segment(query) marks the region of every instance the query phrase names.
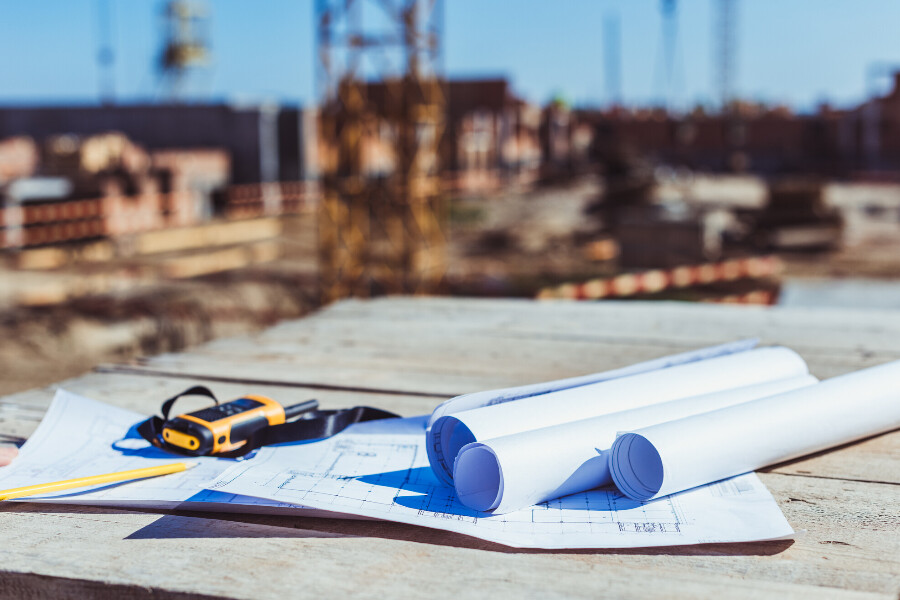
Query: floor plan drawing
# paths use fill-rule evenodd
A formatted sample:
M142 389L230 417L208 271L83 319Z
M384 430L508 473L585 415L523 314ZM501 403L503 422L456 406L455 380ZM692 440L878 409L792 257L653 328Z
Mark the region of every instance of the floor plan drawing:
M254 496L326 510L445 529L513 546L550 548L654 546L783 537L793 533L769 493L753 473L647 503L632 501L613 489L599 489L564 497L503 515L475 512L457 501L453 488L441 483L428 466L424 437L425 417L359 423L332 438L319 442L263 448L255 459L228 469L214 484L215 490Z

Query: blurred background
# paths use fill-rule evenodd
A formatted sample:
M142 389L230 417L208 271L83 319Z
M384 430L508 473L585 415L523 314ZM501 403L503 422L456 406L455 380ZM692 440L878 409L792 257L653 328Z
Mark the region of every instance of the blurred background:
M0 394L47 384L107 362L172 351L222 335L253 331L340 299L403 293L600 301L640 299L830 308L900 308L900 38L900 4L892 1L748 0L522 0L513 4L497 0L37 0L0 6Z

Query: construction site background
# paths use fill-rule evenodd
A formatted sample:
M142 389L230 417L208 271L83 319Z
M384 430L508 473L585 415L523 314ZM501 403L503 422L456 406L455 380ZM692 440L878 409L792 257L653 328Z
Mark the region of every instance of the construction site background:
M612 104L601 108L573 107L561 98L538 104L519 96L506 77L455 79L434 72L419 81L419 93L437 90L440 101L411 98L410 73L368 79L343 73L337 84L338 94L316 106L299 107L275 103L166 103L0 107L0 394L56 381L109 361L174 350L219 336L250 331L315 310L323 301L323 282L354 276L343 292L368 296L393 290L378 279L378 256L389 256L411 223L427 233L419 212L405 215L399 229L388 223L374 244L378 210L397 217L396 204L434 202L441 257L428 263L441 272L428 282L432 293L578 300L635 299L900 308L900 72L890 91L849 108L822 107L810 114L731 98L718 108L682 111ZM186 65L205 60L206 47L176 28L169 42L168 84L175 95ZM359 253L342 273L333 272L339 235L326 227L350 228L345 254ZM405 268L416 265L416 246L401 249ZM434 156L410 154L432 143ZM354 93L361 99L352 112L347 103Z

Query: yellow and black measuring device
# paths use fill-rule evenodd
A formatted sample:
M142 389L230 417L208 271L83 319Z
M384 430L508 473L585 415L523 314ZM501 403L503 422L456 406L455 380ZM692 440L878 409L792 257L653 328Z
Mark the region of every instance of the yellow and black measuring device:
M394 413L363 406L337 410L318 410L318 402L312 399L287 407L270 398L259 395L247 395L221 405L210 390L203 386L195 386L165 401L161 407L162 417L154 416L138 425L138 432L155 446L177 453L195 456L211 455L230 458L242 456L261 446L279 443L299 441L329 437L356 422L397 417ZM214 406L169 418L172 407L180 397L198 395L209 397L215 402Z

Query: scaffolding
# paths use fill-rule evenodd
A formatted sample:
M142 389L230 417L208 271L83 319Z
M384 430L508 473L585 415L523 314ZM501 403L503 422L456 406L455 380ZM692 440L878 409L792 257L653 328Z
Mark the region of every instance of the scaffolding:
M425 294L439 290L445 271L444 209L440 189L438 154L446 114L441 51L443 5L441 0L317 0L316 6L320 119L322 200L319 212L319 260L323 302L350 296L365 297L382 294Z
M171 0L164 5L163 18L163 46L159 59L159 68L164 92L168 101L181 101L185 94L188 74L194 70L208 66L211 61L211 52L208 40L208 30L210 18L210 10L206 4L198 0Z

